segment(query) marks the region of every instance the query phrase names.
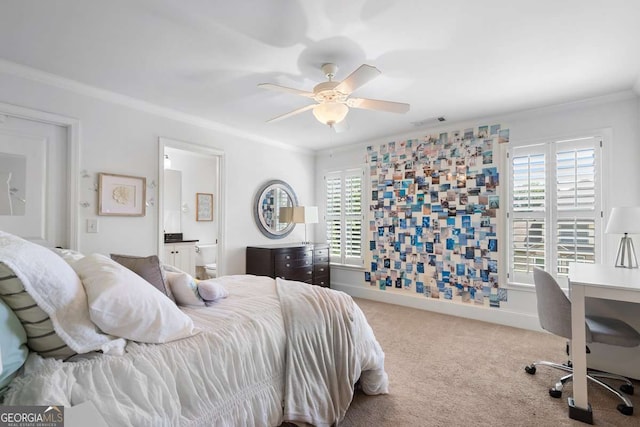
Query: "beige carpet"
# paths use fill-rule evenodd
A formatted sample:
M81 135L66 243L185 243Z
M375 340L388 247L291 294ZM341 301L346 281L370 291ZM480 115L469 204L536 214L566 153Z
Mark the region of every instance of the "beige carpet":
M550 398L547 391L561 375L559 370L541 367L534 376L524 373L524 366L535 360L567 361L564 351L564 339L545 333L535 332L361 299L357 299L386 355L385 366L390 379L390 391L389 395L367 396L358 391L340 427L355 426L580 426L587 425L568 418L567 397L571 396L571 386L567 385L561 399ZM594 385L589 385L589 398L594 414L594 424L601 426L640 426L640 384L635 381L636 393L631 399L636 413L630 417L620 414L616 408L619 401L615 396Z

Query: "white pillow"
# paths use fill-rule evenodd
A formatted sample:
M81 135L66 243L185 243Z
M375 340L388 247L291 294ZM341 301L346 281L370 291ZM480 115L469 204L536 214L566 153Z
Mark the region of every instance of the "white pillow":
M193 277L186 273L182 273L166 272L167 281L177 304L188 306L204 306L205 302L199 294L198 291L198 285Z
M52 248L51 250L53 251L61 257L69 264L71 264L76 261L84 257L85 255L77 251L72 250L70 249Z
M90 318L85 290L73 269L57 255L49 249L0 230L0 260L15 274L30 297L50 318L55 331L62 341L75 352L82 353L98 350L112 354L123 354L126 341L99 333Z
M113 335L140 342L151 343L163 343L187 337L197 333L192 320L185 314L166 296L135 273L104 255L92 254L77 261L72 265L85 286L89 303L89 310L92 321L102 330Z
M209 305L214 302L220 299L225 298L229 295L228 290L220 283L215 279L211 279L198 282L198 289L200 297Z

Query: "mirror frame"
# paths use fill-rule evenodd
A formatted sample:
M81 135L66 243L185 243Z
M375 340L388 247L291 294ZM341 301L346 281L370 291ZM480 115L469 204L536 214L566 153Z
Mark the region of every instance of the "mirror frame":
M282 180L271 180L264 184L256 193L253 206L253 215L257 226L261 233L267 237L273 239L280 239L286 237L292 232L296 224L291 222L283 229L279 231L274 231L268 227L264 219L261 208L263 199L266 193L271 190L278 189L282 190L288 195L292 202L293 207L298 206L298 202L297 197L291 186Z

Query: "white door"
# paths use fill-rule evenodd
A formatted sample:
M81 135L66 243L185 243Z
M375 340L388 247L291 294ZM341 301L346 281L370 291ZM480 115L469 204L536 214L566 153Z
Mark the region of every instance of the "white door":
M67 147L67 129L61 126L9 116L1 115L0 120L0 229L27 239L53 246L68 247L69 187Z

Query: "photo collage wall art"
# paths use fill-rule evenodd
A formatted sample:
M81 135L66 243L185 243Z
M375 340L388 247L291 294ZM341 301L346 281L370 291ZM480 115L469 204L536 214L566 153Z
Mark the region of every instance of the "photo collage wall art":
M499 308L501 303L507 301L507 289L499 284L498 275L500 270L498 237L497 232L500 207L498 161L494 156L497 144L509 142L509 130L493 125L429 136L423 138L366 147L371 189L368 224L369 248L364 281L382 290L397 288L435 298Z

